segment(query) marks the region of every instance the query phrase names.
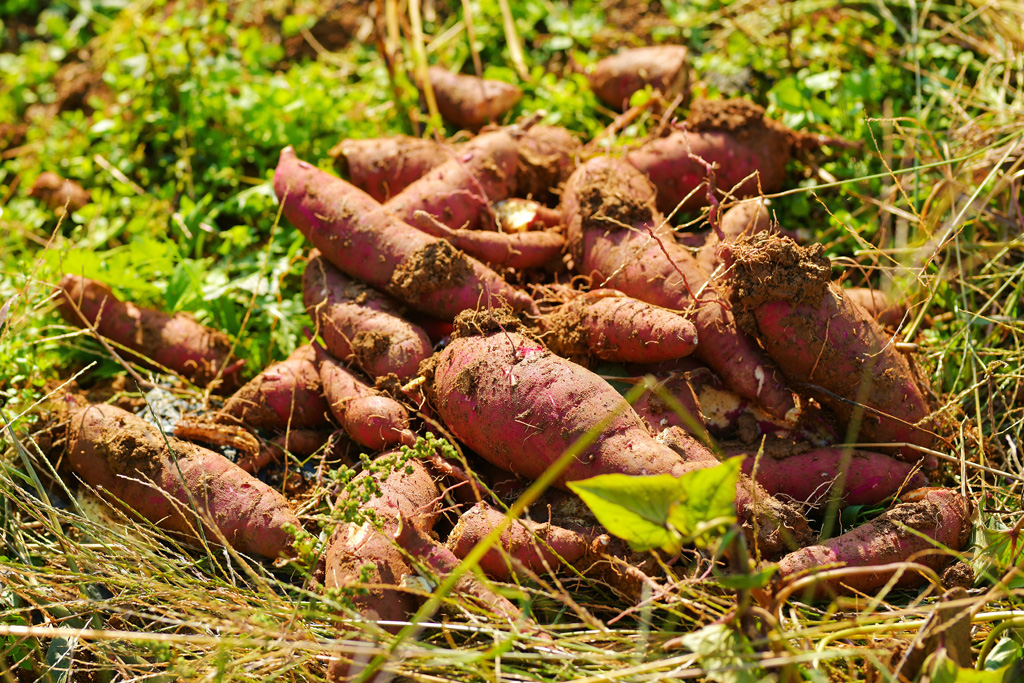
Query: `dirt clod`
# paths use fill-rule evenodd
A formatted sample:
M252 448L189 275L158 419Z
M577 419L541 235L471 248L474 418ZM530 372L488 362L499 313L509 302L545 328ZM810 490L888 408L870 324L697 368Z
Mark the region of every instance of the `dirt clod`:
M441 289L459 287L472 275L472 263L466 255L444 240L437 240L427 244L398 265L391 277L389 290L403 300L415 302Z

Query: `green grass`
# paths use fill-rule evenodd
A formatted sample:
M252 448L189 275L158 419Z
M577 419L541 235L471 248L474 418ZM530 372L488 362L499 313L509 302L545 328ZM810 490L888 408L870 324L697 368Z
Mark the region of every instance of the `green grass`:
M283 145L328 168L327 152L340 138L430 133L431 121L412 81L414 52L406 23L384 41L396 46L392 76L366 34L345 46L309 47L319 5L274 3L54 2L17 1L0 3L0 142L11 138L5 123L21 126L18 143L0 151L0 305L11 302L0 328L0 416L6 424L0 480L0 655L7 680L125 680L140 676L228 681L322 679L330 652L374 638L341 617L343 602L305 589L302 567L276 568L218 550L196 551L136 523L108 524L52 497L61 491L28 433L71 378L81 389L111 387L123 369L89 336L62 323L49 293L63 271L108 281L118 295L170 311L185 311L231 335L250 373L286 355L301 339L305 316L298 287L306 241L278 216L269 179ZM581 70L618 45L677 40L689 45L707 94L750 96L791 127L851 141L791 167L792 189L773 199L772 209L786 227L805 229L828 248L839 276L899 293L913 305L904 338L917 345L916 364L933 385L947 429L945 484L960 487L978 504L975 545L966 557L980 575L969 596L974 653L988 652L987 669L1020 657L1018 544L1024 423L1022 148L1024 8L1007 0L981 2L661 2L661 21L624 25L614 3L510 2L529 78L521 80L506 42L499 1L468 1L476 43L470 47L461 3L423 3L425 55L432 64L471 65L475 48L488 75L520 83L526 93L513 116L544 109L548 120L592 138L612 121L589 91ZM891 680L893 649L912 640L936 603L936 589L810 607L796 601L763 604L757 613L767 635L746 639L713 626L736 606L736 597L703 577L706 564L686 554L673 589L630 610L602 586L570 576L545 576L514 591L554 636L548 643L478 615L466 618L466 601L449 597L416 639L402 642L394 669L420 680L537 680L697 678L745 682L769 674L788 680ZM50 169L91 189L94 203L61 221L27 194L36 175ZM57 111L61 63L86 62L98 79L82 107ZM308 492L300 511L311 524L328 521L329 489ZM622 146L646 134L658 121L643 115L615 140ZM677 636L697 633L685 643L705 654L661 647ZM968 680L941 671L931 680Z

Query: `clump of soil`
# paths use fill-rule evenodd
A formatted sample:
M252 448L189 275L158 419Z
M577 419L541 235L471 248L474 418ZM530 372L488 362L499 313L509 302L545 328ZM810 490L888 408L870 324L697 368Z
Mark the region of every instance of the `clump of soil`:
M558 355L584 366L588 366L591 355L586 339L583 325L584 313L584 306L570 302L564 304L555 311L544 318L544 341L548 348Z
M389 290L405 301L415 302L441 289L459 287L472 275L472 264L466 255L444 240L437 240L427 244L400 263L393 272L389 286Z
M583 257L583 234L589 230L608 231L622 230L624 226L656 223L655 189L644 177L635 180L644 182L643 187L609 168L598 168L587 174L586 184L576 190L581 221L577 226L575 220L567 226L567 239L572 256L579 263Z
M374 367L380 358L386 356L391 345L391 334L375 331L361 331L352 338L351 345L353 354L357 364L362 368Z
M818 243L803 248L790 238L766 233L761 233L738 240L730 249L730 256L733 263L731 280L731 298L737 321L744 330L756 335L756 326L751 313L765 303L771 301L788 301L796 305L818 306L828 289L831 278L831 263L824 253L824 246Z
M455 318L454 328L450 338L455 339L462 337L483 336L499 331L508 332L516 332L531 336L525 325L507 308L490 308L492 309L470 310L463 311Z
M788 160L795 150L802 147L805 136L788 128L775 120L765 117L765 109L744 98L735 98L724 100L714 100L698 99L693 103L687 121L688 128L695 131L713 131L728 132L754 149L763 149Z

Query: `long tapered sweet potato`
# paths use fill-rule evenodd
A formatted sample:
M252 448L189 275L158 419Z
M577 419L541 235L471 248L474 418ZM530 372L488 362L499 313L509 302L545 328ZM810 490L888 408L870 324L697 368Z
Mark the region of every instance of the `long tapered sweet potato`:
M257 429L282 430L287 428L300 429L327 427L329 410L312 347L305 345L295 350L286 360L271 365L231 396L225 404L218 418L228 422L237 421Z
M793 384L820 399L848 423L859 420L859 441L908 443L930 448L935 440L927 421L931 407L905 356L895 348L892 338L864 310L843 295L842 289L831 283L831 265L821 245L802 248L790 239L768 235L758 235L731 246L733 299L741 324L755 335ZM902 457L917 460L922 454L910 447L898 446L897 451Z
M454 73L436 65L428 69L428 77L435 96L439 112L445 120L464 128L476 130L488 123L495 123L517 103L522 96L522 92L517 86L500 81Z
M425 331L400 317L397 302L371 288L349 278L336 269L315 249L311 252L303 277L303 301L328 350L339 359L353 363L373 378L393 373L403 380L415 375L420 362L432 354L430 340Z
M409 416L405 408L395 400L380 393L366 385L349 372L337 361L317 346L316 351L324 394L331 411L345 432L357 443L373 450L380 450L397 444L412 445L416 438L409 429Z
M518 309L532 309L533 303L527 295L508 284L495 272L460 252L446 242L430 236L403 222L370 197L350 184L298 159L290 146L282 151L274 179L275 190L283 205L283 213L331 263L347 274L396 297L416 309L437 317L452 318L461 311L482 304L497 305L501 300Z
M543 265L560 255L565 245L564 238L559 230L544 230L504 233L487 230L472 230L466 229L452 230L425 212L417 211L415 217L416 225L429 234L444 239L467 254L488 264L515 269L528 269Z
M729 456L744 455L743 472L752 477L772 495L779 495L815 505L824 505L830 500L842 470L842 489L838 495L845 505L871 505L879 503L902 490L911 491L928 485L928 478L922 472L913 472L913 466L883 454L860 450L846 450L838 448L820 448L777 458L766 454L758 460L754 450L726 450Z
M591 285L612 287L640 300L684 313L696 326L699 342L695 355L713 368L737 393L755 400L773 415L784 419L796 410L794 399L777 370L753 340L737 328L732 314L713 286L707 285L708 276L685 248L679 246L654 205L655 189L644 176L623 160L609 157L596 157L580 167L567 182L561 201L569 244L579 272L590 278Z
M970 535L972 504L953 489L925 488L904 495L904 501L881 516L838 537L790 553L779 562L779 578L790 580L827 567L870 567L883 564L911 561L940 571L953 557L939 545L958 551L964 548ZM872 595L892 578L894 570L867 572L816 583L813 594L820 597L855 591ZM918 585L924 579L917 571L907 570L896 585L900 587Z
M677 313L622 294L614 290L599 289L576 297L541 319L547 346L560 355L575 360L592 356L601 360L642 363L669 360L690 355L697 347L697 331L693 323Z
M516 520L503 532L496 547L492 547L480 560L480 567L489 577L499 580L507 580L512 576L513 568L508 559L512 558L534 572L544 572L548 568L556 571L564 563L572 563L584 556L588 549L588 539L578 532L548 523L540 523L529 520ZM480 502L463 514L449 536L446 545L458 557L463 558L496 527L503 522L505 515L484 502Z
M630 96L649 85L665 94L671 91L686 96L688 92L691 72L687 48L679 45L661 45L628 49L603 59L596 63L588 76L591 88L604 103L621 111L627 109Z
M107 286L97 281L68 274L61 281L57 308L68 323L81 327L87 324L95 327L99 334L132 350L141 357L180 374L201 386L205 386L219 377L219 389L231 391L238 386L238 375L243 363L231 360L231 341L222 333L203 326L186 314L171 315L118 300Z
M603 474L670 474L676 476L718 464L714 455L695 440L685 446L683 456L654 440L636 414L612 386L583 367L552 354L541 343L516 331L513 317L503 320L467 313L456 320L456 336L444 350L434 356L421 369L431 402L454 435L492 464L530 479L539 477L571 445L593 429L600 434L556 479L555 484L564 488L568 482ZM768 555L784 547L787 529L799 537L807 533L806 519L778 503L772 510L759 504L772 499L765 493L752 495L748 480L737 487L737 508L742 519L765 517L758 525L772 536L759 539Z
M685 129L675 131L665 137L653 140L627 154L628 161L647 175L658 189L657 203L660 211L667 213L679 206L688 212L707 205L706 166L690 156L695 154L707 162L717 164L715 181L718 191L731 192L734 197L747 197L775 192L782 188L786 175L786 165L792 155L794 134L783 126L765 117L762 107L741 99L723 101L698 100L694 103Z
M510 130L502 129L481 134L465 144L453 158L432 170L384 204L385 208L410 225L417 226L416 213L422 210L452 230L473 230L481 227L494 228L490 213L492 203L508 198L515 187L517 160L517 144Z
M66 462L86 483L112 497L119 505L167 530L179 533L195 541L201 532L209 542L220 543L222 539L241 552L275 558L289 553L295 537L286 528L302 529L300 523L282 496L217 453L162 434L158 428L133 414L108 404L70 408L67 429Z
M335 167L340 176L382 203L393 197L434 168L446 162L451 158L453 151L437 141L404 135L398 135L393 137L366 139L345 139L329 151L329 155L334 159Z

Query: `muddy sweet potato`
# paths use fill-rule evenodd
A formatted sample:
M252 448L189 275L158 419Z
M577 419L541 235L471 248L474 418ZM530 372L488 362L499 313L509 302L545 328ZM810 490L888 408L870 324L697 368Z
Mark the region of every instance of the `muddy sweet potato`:
M761 234L739 242L730 248L732 263L732 299L740 324L756 336L793 385L821 400L848 424L855 419L860 423L854 440L876 442L905 442L928 448L934 443L927 419L930 413L929 400L918 383L906 357L896 349L892 339L864 310L844 295L842 289L831 282L831 264L821 245L802 248L790 239ZM917 460L921 454L910 447L897 446L900 457Z
M491 265L521 270L541 266L560 256L565 244L564 238L559 230L543 230L506 233L487 230L452 230L425 212L417 211L415 218L416 225L430 235L444 239L470 256Z
M275 558L290 553L294 537L285 527L302 527L282 496L217 453L162 434L159 429L134 414L110 405L72 406L68 412L66 463L85 482L130 511L166 530L179 533L195 542L201 532L207 541L217 543L224 541L241 552Z
M662 45L627 49L598 61L588 75L590 86L599 99L608 105L621 111L626 109L633 94L649 85L665 94L671 92L687 96L691 79L688 48L678 45Z
M658 382L655 390L646 391L632 406L653 434L657 434L671 427L678 427L692 435L702 439L707 432L706 422L695 392L685 378L680 376L671 376ZM682 410L678 412L674 403L678 403Z
M598 289L576 297L556 309L541 320L547 346L560 355L575 360L591 357L614 362L656 362L689 356L697 347L697 331L693 323L677 313L622 294L614 290Z
M283 213L331 263L345 273L394 296L416 309L439 318L452 318L461 311L482 304L498 305L501 300L518 309L533 309L533 303L527 295L508 284L495 272L460 252L443 240L434 238L403 222L370 197L350 184L298 159L290 146L282 151L274 179L275 192L283 205Z
M685 248L676 243L672 232L654 206L655 189L643 175L623 160L609 157L597 157L580 166L567 183L563 193L562 208L568 241L578 272L589 278L592 287L611 287L633 297L671 310L680 311L695 324L699 340L695 355L714 369L739 394L757 401L771 414L786 419L796 412L794 397L786 387L779 372L752 339L737 328L732 313L713 286L706 286L708 275Z
M964 548L970 535L972 504L953 489L923 488L904 495L904 501L879 517L840 536L816 545L806 547L789 554L780 561L778 576L783 580L792 580L819 570L832 567L870 567L883 564L911 561L939 571L953 558L939 544L957 552ZM893 577L894 569L885 571L873 571L818 582L813 587L811 594L821 598L853 591L873 595ZM909 569L896 584L899 588L919 585L924 579L918 572Z
M382 203L393 197L436 167L448 161L455 151L436 141L404 135L399 135L387 138L361 139L345 139L329 151L340 176Z
M794 134L783 126L765 117L762 107L741 99L723 101L698 100L693 104L685 129L675 131L665 137L653 140L627 154L628 161L647 175L657 188L657 204L660 211L668 214L680 206L683 211L692 211L707 205L706 186L707 173L704 165L689 155L697 155L707 162L716 164L716 189L742 198L775 192L782 188L786 177L786 163L792 158Z
M238 422L257 429L280 431L287 429L314 429L327 427L329 408L325 398L313 348L308 344L295 350L286 360L271 365L245 385L229 398L218 415L218 419L230 424Z
M846 467L839 496L844 505L874 505L902 491L909 491L928 486L928 479L920 472L913 472L913 466L883 454L860 450L845 451L839 448L819 448L779 457L765 454L757 461L756 451L726 449L727 456L744 455L743 472L752 477L771 494L818 506L826 504L831 497L842 468Z
M522 92L517 86L500 81L454 73L438 66L431 66L428 71L428 76L441 116L447 121L463 128L476 130L488 123L496 123L522 98Z
M540 342L516 331L515 319L497 320L492 314L465 314L458 318L452 341L421 368L432 405L454 435L492 464L529 479L536 479L575 442L591 430L600 429L600 434L554 481L563 489L570 482L602 474L670 474L674 476L719 464L714 455L695 440L683 446L683 456L654 440L636 414L614 388L595 374L548 351ZM784 547L785 526L798 536L806 535L806 521L794 510L780 515L760 504L771 497L764 493L757 503L749 495L748 486L740 485L736 496L740 518L763 517L758 526L775 533L774 539L762 539L764 552L770 554Z
M578 532L548 523L540 523L528 520L517 520L512 522L502 534L496 546L491 548L480 560L480 568L490 577L497 580L509 580L515 570L509 559L513 559L533 572L545 572L549 568L555 571L565 563L571 564L584 556L588 549L588 539ZM488 504L481 502L463 514L449 536L446 545L457 557L464 558L482 540L504 521L505 515Z
M310 254L303 277L303 302L329 352L341 360L353 363L373 379L393 373L403 380L414 376L420 363L432 353L430 340L425 331L401 317L399 305L391 298L342 274L323 258L319 251L314 249Z
M907 313L907 307L894 301L884 292L878 289L862 287L851 287L843 290L844 295L859 305L881 325L888 328L897 328L903 323Z
M241 362L231 360L231 341L223 333L204 327L187 314L171 315L118 300L107 286L97 281L69 274L61 280L57 309L68 323L79 327L94 326L100 335L132 350L141 358L178 373L200 386L206 386L219 378L219 389L229 391L237 388Z
M380 450L397 444L412 445L416 438L409 429L409 416L405 408L395 400L384 395L360 381L337 361L317 346L316 353L324 394L331 411L344 431L357 443L372 450Z
M408 224L423 228L416 222L416 213L421 210L452 230L475 230L479 228L494 228L494 222L490 212L493 203L508 198L515 187L517 156L517 143L510 130L502 129L481 134L462 146L457 154L410 185L382 206Z
M696 257L699 265L708 273L713 273L720 264L718 251L721 244L734 242L741 237L768 231L773 227L765 198L757 197L739 202L722 213L720 218L718 231L712 230L707 236Z
M519 197L528 198L541 202L548 202L557 199L559 188L568 178L576 166L576 159L582 149L582 145L577 137L565 128L547 125L533 125L517 138L518 161L517 165L515 194Z

